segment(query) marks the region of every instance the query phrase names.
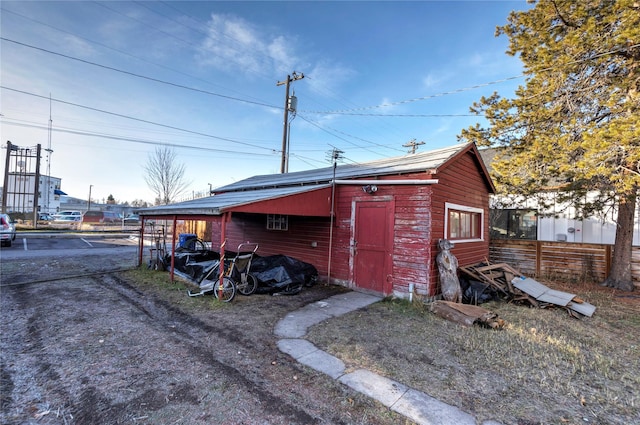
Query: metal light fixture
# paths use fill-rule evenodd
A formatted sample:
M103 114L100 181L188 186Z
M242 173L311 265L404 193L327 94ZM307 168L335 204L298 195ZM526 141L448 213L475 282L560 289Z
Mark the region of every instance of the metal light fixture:
M368 194L374 194L378 189L376 185L366 185L362 187L362 189L363 191Z

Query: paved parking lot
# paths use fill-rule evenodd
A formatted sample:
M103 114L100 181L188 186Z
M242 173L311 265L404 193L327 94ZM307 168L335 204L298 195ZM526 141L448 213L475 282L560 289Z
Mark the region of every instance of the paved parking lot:
M137 236L125 233L112 234L78 233L21 233L19 231L17 236L11 247L2 247L0 255L3 260L9 260L15 258L23 258L38 257L44 255L58 255L62 254L71 255L85 253L89 250L118 249L119 250L125 249L135 252L138 247L138 240Z

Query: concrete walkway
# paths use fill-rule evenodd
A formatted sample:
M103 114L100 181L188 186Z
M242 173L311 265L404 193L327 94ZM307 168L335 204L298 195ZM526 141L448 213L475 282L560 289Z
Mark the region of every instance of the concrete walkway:
M331 297L308 305L294 312L290 313L277 323L274 332L277 337L281 338L278 342L279 349L303 364L323 373L355 390L376 400L396 412L419 424L430 425L477 425L476 419L468 413L400 383L364 369L356 370L350 373L345 373L345 364L339 359L319 349L304 338L308 328L330 318L342 315L380 301L380 297L354 292L350 292ZM485 421L481 425L500 425L499 421Z

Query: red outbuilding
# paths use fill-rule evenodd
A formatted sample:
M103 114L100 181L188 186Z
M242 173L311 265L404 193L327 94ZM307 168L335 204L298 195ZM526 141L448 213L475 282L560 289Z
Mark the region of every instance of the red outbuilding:
M452 251L460 265L478 264L489 257L489 195L494 192L494 186L476 146L470 143L372 162L281 174L255 176L214 190L213 196L180 203L138 210L143 220L157 219L172 220L203 220L212 223L211 240L214 246L225 241L229 250L246 241L259 243L259 255L283 254L313 264L318 270L320 279L361 291L407 298L411 284L417 294L431 296L439 294L438 271L435 261L439 239L448 239L456 245Z

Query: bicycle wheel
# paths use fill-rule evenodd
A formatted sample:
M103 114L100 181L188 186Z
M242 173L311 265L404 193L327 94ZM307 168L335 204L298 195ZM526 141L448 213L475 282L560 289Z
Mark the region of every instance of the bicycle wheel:
M242 295L246 295L247 296L252 294L256 291L258 284L257 279L252 274L246 273L246 281L237 284L237 288L238 292Z
M220 285L218 280L214 286L214 296L218 299L223 302L229 302L235 297L236 291L236 284L230 279L224 276L222 287L222 292L220 289Z

